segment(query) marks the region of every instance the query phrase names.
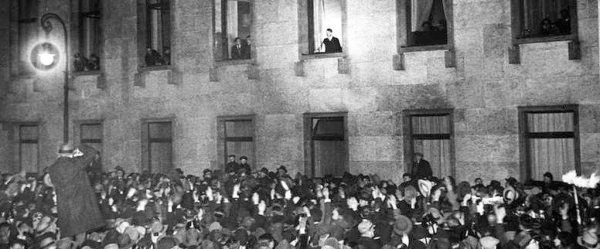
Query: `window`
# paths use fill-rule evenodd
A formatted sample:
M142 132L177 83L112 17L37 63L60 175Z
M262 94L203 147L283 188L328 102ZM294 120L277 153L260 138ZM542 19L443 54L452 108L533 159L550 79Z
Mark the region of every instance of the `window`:
M102 43L101 34L101 5L100 0L79 0L79 14L78 18L79 22L78 29L79 41L78 51L75 52L73 65L75 71L95 71L100 70L100 53Z
M424 111L405 111L405 131L407 132L405 138L408 144L405 156L405 160L411 171L415 153L419 153L423 154L423 159L429 162L434 176L439 177L450 176L454 176L454 159L453 136L452 110L428 110Z
M254 127L253 116L239 116L237 117L218 117L219 129L219 140L218 144L219 148L219 155L223 160L223 164L226 165L227 160L227 156L233 154L239 159L242 155L248 158L247 163L252 166L253 166L256 161L254 157Z
M404 14L406 18L406 46L418 46L441 45L448 44L449 31L452 27L452 0L403 0L405 3L405 10Z
M92 147L99 152L102 160L103 144L103 128L102 123L98 122L92 122L88 123L83 123L79 125L79 139L80 144L84 144L88 145ZM98 169L101 170L101 162L93 165L100 168Z
M305 54L338 53L343 52L345 34L345 22L346 4L345 0L299 0L300 36L300 42L301 40L300 53Z
M512 0L513 31L516 39L529 38L548 37L567 36L572 34L576 34L577 24L577 9L576 0L547 0L543 1L535 0Z
M579 149L578 110L577 106L562 106L558 107L519 107L521 142L521 155L522 171L524 179L531 179L541 180L544 173L549 172L553 174L556 178L571 170L577 170L579 173Z
M172 122L167 120L158 120L154 121L147 121L143 123L143 135L142 139L143 145L142 152L143 150L143 157L142 161L144 166L144 170L148 170L152 173L168 173L173 168L172 145L172 139L173 135L172 130Z
M17 13L18 19L18 33L19 55L19 74L27 74L32 73L33 68L31 64L30 56L29 52L38 40L39 21L38 14L39 0L16 0L18 7Z
M346 114L305 114L305 139L307 143L305 150L306 158L309 159L306 169L306 174L315 177L322 177L327 175L342 176L348 169L348 149L346 131L346 122L347 118Z
M214 55L216 61L228 60L251 59L252 55L251 35L252 31L253 15L253 3L249 0L214 0Z
M149 67L153 66L170 65L171 61L171 0L138 0L140 5L139 8L138 16L140 35L140 50L143 46L143 55L142 57L145 62L145 66Z
M19 125L19 161L20 171L22 171L34 173L38 173L38 158L39 150L38 146L39 142L39 133L37 124L28 124L24 125Z

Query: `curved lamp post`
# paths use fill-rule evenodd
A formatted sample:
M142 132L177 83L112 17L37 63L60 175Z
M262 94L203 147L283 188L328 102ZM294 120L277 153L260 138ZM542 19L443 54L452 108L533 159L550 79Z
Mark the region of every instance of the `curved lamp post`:
M62 25L64 38L65 54L64 59L65 63L64 80L64 97L63 120L63 139L66 144L69 140L69 88L68 84L69 80L69 52L68 33L67 28L63 20L57 14L51 13L46 13L41 17L40 23L47 35L52 31L53 27L51 21L49 20L54 19ZM49 66L55 63L54 59L58 59L58 55L51 54L47 50L43 50L38 56L39 62L45 66Z

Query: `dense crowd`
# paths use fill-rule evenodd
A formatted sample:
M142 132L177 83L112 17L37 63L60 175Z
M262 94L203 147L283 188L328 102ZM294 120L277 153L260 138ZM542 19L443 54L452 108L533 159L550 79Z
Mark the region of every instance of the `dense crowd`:
M0 197L0 249L10 248L69 249L77 248L96 249L258 248L367 248L562 248L598 248L598 220L600 216L600 188L577 189L577 202L574 197L573 186L553 179L550 173L544 174L544 181L520 182L513 178L485 183L478 179L456 183L452 177L419 176L413 179L410 174L404 174L402 183L395 183L375 175L345 173L342 177L311 178L301 174L289 176L285 166L281 166L274 172L265 168L255 169L249 166L243 157L239 165L233 157L223 170L204 170L203 176L185 175L179 168L167 174L129 173L118 167L109 172L95 173L90 171L89 177L106 224L100 228L86 233L82 239L62 236L57 221L56 199L51 181L46 175L20 174L2 176L2 191Z

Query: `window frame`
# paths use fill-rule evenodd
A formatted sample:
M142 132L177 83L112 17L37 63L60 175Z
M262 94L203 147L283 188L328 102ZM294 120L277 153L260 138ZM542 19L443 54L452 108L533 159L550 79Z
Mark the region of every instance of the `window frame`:
M301 60L306 60L326 58L333 58L348 57L348 33L347 0L341 0L342 16L341 25L342 23L342 38L340 41L342 48L342 52L330 53L311 53L309 43L314 42L310 36L310 31L312 27L315 19L311 17L312 12L308 12L309 2L314 0L298 0L298 23L299 21L298 30L298 55ZM304 53L305 48L309 53ZM314 34L313 30L312 34Z
M344 160L345 161L344 170L348 172L350 171L350 163L349 140L348 117L348 112L320 112L318 113L303 113L304 135L304 174L311 177L315 177L315 158L314 141L315 141L313 133L314 131L312 125L313 119L342 118L343 122L344 130L344 147L345 151ZM329 136L321 136L321 141L328 140ZM340 141L334 138L329 141Z
M148 171L153 174L158 173L165 173L163 172L152 172L151 152L150 149L151 143L171 143L171 169L169 170L176 168L174 164L175 160L174 148L176 123L174 118L150 118L148 119L142 119L141 126L141 139L142 159L141 172ZM154 139L150 138L149 125L153 123L170 123L171 129L170 139Z
M219 163L222 167L222 169L225 169L229 153L228 154L227 147L227 142L252 142L253 144L252 151L251 155L244 155L252 159L254 164L257 164L256 151L256 133L257 135L256 126L255 115L235 115L233 116L217 116L217 153L218 157L222 159L223 164ZM252 137L227 137L226 122L247 122L251 122L252 130ZM256 168L256 165L252 166Z
M150 29L150 25L148 22L148 13L147 0L137 0L137 44L138 62L138 66L142 71L147 70L157 70L172 69L176 64L176 55L175 51L176 41L175 23L176 21L174 13L176 1L172 0L169 0L169 25L170 35L169 39L171 56L169 65L160 65L150 66L146 65L145 56L148 45L148 30Z
M416 109L414 110L403 110L403 126L404 154L405 172L412 173L412 168L414 153L414 146L415 134L413 134L412 117L442 116L448 116L448 123L450 134L420 134L416 135L416 138L438 140L446 139L450 140L450 172L452 177L456 177L456 167L455 144L454 117L454 109Z
M70 38L70 44L72 44L70 53L73 55L78 52L85 56L82 52L84 46L83 43L84 38L82 37L85 35L83 23L85 19L82 17L81 4L82 1L91 1L89 0L71 0L71 7L74 11L71 12L71 20L70 25L71 29ZM104 38L104 23L103 19L104 9L103 2L105 1L100 0L99 9L98 26L99 30L97 34L98 40L100 41L97 48L98 52L97 56L100 58L99 70L85 71L75 71L73 64L69 65L71 72L75 75L89 75L100 74L103 70L103 63L104 47L102 42ZM85 58L89 59L89 55ZM74 60L71 57L70 60Z
M520 151L519 156L521 181L522 179L524 181L531 178L532 172L531 166L529 164L531 151L530 150L530 139L541 138L574 138L574 150L575 170L579 175L581 171L581 155L580 144L579 121L579 106L575 104L569 105L543 106L522 106L518 107L519 137L519 147ZM543 135L543 133L529 133L528 128L527 115L531 113L573 113L573 132L544 132L553 134ZM573 133L572 137L567 135L566 133Z
M568 0L570 6L573 6L569 9L571 21L571 34L567 35L546 36L523 38L521 38L522 22L521 16L523 11L520 2L523 0L511 0L510 4L511 6L511 25L512 41L513 45L516 45L532 43L538 43L560 41L569 41L578 39L578 9L577 0Z
M253 42L250 52L250 59L232 59L216 60L216 53L215 42L221 38L216 36L216 0L212 0L212 26L211 33L212 31L211 49L213 58L212 59L215 64L220 65L227 65L248 64L252 64L256 62L256 58L257 54L256 49L256 29L255 25L256 21L256 0L247 0L250 4L250 9L252 16L252 22L250 28L250 35ZM221 15L222 22L227 19L227 15ZM246 39L241 37L240 37L240 39ZM227 0L221 0L224 1L229 1ZM229 46L228 52L230 48Z
M73 122L76 128L78 129L74 129L74 136L79 142L79 144L88 143L98 143L102 144L102 149L101 156L103 156L104 149L105 145L104 144L104 134L105 136L104 127L104 120L100 119L91 119L89 120L74 120ZM99 125L102 132L101 137L100 139L83 139L82 136L81 129L83 125Z
M36 144L37 150L37 162L36 169L37 167L37 172L40 172L40 123L36 122L20 122L22 123L17 123L16 128L18 148L18 154L17 152L18 160L18 166L15 168L18 168L18 172L21 172L23 170L22 165L23 159L21 155L22 149L22 144ZM37 135L38 135L36 140L25 140L21 138L21 128L26 126L32 127L36 127L37 131Z
M406 52L428 51L439 50L454 50L454 0L450 0L451 2L448 7L448 18L446 21L447 37L447 44L429 45L410 45L412 41L412 33L410 28L412 23L411 17L412 7L411 0L396 0L397 22L397 50L399 54Z

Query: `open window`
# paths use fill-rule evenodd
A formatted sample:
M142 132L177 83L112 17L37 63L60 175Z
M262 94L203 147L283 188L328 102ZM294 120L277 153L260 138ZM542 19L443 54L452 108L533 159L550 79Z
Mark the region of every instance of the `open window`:
M102 43L101 32L101 0L79 0L78 10L77 14L78 26L77 24L78 44L77 49L74 53L73 65L73 69L75 72L88 71L96 71L100 70L100 60Z
M144 66L148 67L170 65L171 63L171 39L172 33L171 0L138 0L138 42L140 58L144 62Z
M18 39L18 52L19 64L18 71L20 75L25 75L33 73L33 67L31 64L30 53L31 49L35 46L38 41L39 29L39 0L14 0L17 6Z
M577 31L577 4L576 0L547 0L543 1L533 0L511 0L513 21L512 24L514 38L523 42L531 41L550 40L570 40Z
M252 37L251 37L253 26L253 2L250 0L214 0L214 18L213 22L214 26L214 57L216 61L231 60L243 60L252 58Z
M580 151L579 144L578 113L578 106L558 106L556 107L523 107L519 108L519 114L521 141L521 152L522 174L523 178L530 179L542 180L544 172L550 172L556 177L572 170L580 171L579 155Z
M406 46L420 46L443 45L448 44L448 38L452 34L448 32L452 29L452 0L401 0L406 2L404 6L405 9L404 14L406 18Z
M255 149L254 138L255 131L254 126L253 116L233 116L229 117L218 117L218 139L219 137L218 145L219 149L218 154L223 161L223 165L226 165L228 155L234 155L238 158L245 156L247 157L247 163L252 166L256 161L254 154Z
M300 48L300 53L305 55L309 54L342 53L345 46L346 14L346 0L299 0L300 39L301 43Z
M143 170L147 170L153 173L168 173L173 167L173 147L172 149L173 142L172 121L168 120L149 120L142 123L142 147L143 156L142 161L144 166Z
M30 173L38 173L39 167L39 130L37 124L24 124L19 126L19 170L24 171Z
M424 110L422 111L405 111L405 116L404 120L405 128L405 144L407 144L405 152L405 163L409 166L409 170L412 169L414 156L417 153L421 153L424 160L429 161L432 171L434 177L454 176L454 152L452 110Z
M305 153L307 156L306 174L315 177L322 177L327 175L338 176L342 176L344 172L348 172L348 142L346 128L346 114L305 114Z

